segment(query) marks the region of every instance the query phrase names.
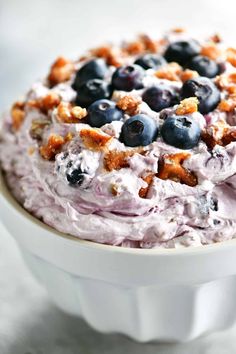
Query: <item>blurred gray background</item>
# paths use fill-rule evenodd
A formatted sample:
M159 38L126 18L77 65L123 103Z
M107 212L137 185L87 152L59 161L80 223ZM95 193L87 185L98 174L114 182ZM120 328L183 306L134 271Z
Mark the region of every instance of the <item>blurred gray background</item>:
M3 112L38 78L46 74L51 63L59 54L75 58L87 48L111 40L117 41L122 38L133 38L136 33L145 32L152 34L177 26L187 27L207 35L217 32L221 33L236 46L235 20L236 16L236 0L212 0L103 0L97 1L93 0L0 0L0 108ZM155 344L140 345L118 335L101 335L90 329L82 320L70 317L62 313L53 306L43 289L36 283L24 265L15 243L0 222L0 354L118 354L122 353L137 354L236 354L236 328L201 339L192 343L179 345Z

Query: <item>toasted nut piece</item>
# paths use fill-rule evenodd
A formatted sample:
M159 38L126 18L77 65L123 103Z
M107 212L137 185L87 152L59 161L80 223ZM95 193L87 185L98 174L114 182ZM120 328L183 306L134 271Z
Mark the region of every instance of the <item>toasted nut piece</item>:
M235 67L236 67L236 49L231 47L232 48L228 48L226 51L227 60L229 63Z
M51 122L49 120L35 119L36 120L32 120L30 131L30 136L34 139L41 140L43 134L44 128L45 128L50 125Z
M186 29L182 27L178 27L174 28L170 31L177 34L181 34L187 31L186 30Z
M57 108L57 116L59 120L60 121L64 123L77 123L87 115L87 111L86 109L79 106L76 106L72 107L71 103L65 102L61 102L59 106Z
M191 114L198 111L198 106L199 102L197 98L195 97L190 97L181 101L177 108L175 112L178 115L182 115Z
M185 160L186 159L190 157L190 153L178 153L174 154L171 154L165 155L159 160L157 177L164 180L168 179L185 184L189 186L196 186L198 182L196 177L194 173L188 170L182 166L182 165Z
M55 156L56 154L60 152L62 147L65 143L65 141L63 137L59 135L53 134L51 134L48 139L47 144L40 147L40 153L43 158L47 160L52 160Z
M74 106L73 108L72 106L71 113L72 117L78 120L85 118L87 116L87 112L86 108L83 108L79 106Z
M11 109L12 125L14 131L18 131L20 128L24 120L25 116L25 110L24 112L25 103L23 102L17 102L15 103L14 103Z
M191 69L187 69L183 71L182 71L179 76L181 81L184 82L191 79L198 77L199 75L197 71L189 70Z
M139 196L142 198L146 198L151 184L152 184L155 174L153 173L149 174L146 176L141 178L149 185L146 187L144 187L139 190Z
M215 34L214 35L210 37L210 40L215 43L221 43L222 42L222 38L221 38L220 34L217 33Z
M118 186L117 185L113 183L112 185L111 183L111 193L115 196L119 195L118 194Z
M139 40L136 41L127 43L122 50L129 55L136 55L141 54L145 52L145 47L144 43Z
M236 131L235 127L233 127L227 124L224 120L221 120L209 126L202 132L201 137L202 139L210 149L214 149L215 145L225 146L234 141L236 141Z
M130 95L126 95L126 96L121 97L117 103L116 104L118 108L119 108L129 115L132 116L139 113L139 105L141 104L141 100L140 98L136 98Z
M231 94L227 99L222 99L217 108L221 111L225 112L229 112L233 111L236 107L236 92L235 90L235 94ZM236 86L235 89L236 91Z
M44 97L40 100L40 109L45 112L47 112L52 109L59 105L61 100L59 95L53 92L50 92L49 94Z
M61 100L59 95L53 92L48 93L45 97L37 99L38 100L31 100L27 102L26 103L27 106L30 107L38 109L43 113L47 114L49 110L50 110L58 106Z
M65 81L69 80L71 77L71 76L75 69L75 67L72 61L69 60L62 57L59 57L53 64L51 67L51 69L48 78L49 81L52 86Z
M111 150L106 153L104 157L104 166L106 170L110 171L114 170L118 170L122 168L129 167L128 158L133 156L136 153L142 153L143 149L139 148L137 149L127 150L125 151Z
M180 77L179 77L182 71L182 69L180 65L176 63L169 63L155 72L155 76L160 79L164 79L172 81L180 81Z
M65 143L69 142L73 139L74 135L72 132L68 132L64 139Z
M222 74L216 77L215 79L215 83L221 90L225 90L226 91L230 94L235 94L236 92L236 72L232 72L234 73L226 74Z
M205 56L213 60L215 60L222 55L221 51L217 46L215 43L210 43L203 46L202 45L201 51L201 55Z
M103 46L91 50L91 54L96 57L99 57L104 58L104 59L108 65L112 65L116 67L122 66L121 53L115 53L114 49L110 46Z
M142 43L146 51L153 53L156 53L158 49L158 42L153 40L154 39L152 39L146 34L141 34L139 37L140 42Z
M90 129L82 129L80 132L80 136L86 148L93 150L103 150L108 144L111 141L112 137L104 133L99 129L92 129L88 128Z
M32 146L28 148L28 154L31 155L35 152L35 147Z

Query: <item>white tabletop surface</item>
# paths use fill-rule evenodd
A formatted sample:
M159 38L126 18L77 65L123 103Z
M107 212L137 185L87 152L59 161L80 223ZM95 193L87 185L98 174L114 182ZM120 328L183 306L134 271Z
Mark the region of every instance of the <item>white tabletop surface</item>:
M74 57L89 47L108 40L131 37L136 33L144 32L157 33L161 30L176 26L190 27L210 34L219 31L236 43L235 23L236 5L235 0L218 1L214 0L111 0L63 0L42 0L38 1L26 0L0 0L0 107L3 112L34 80L47 72L49 64L60 54ZM53 306L45 291L39 286L25 267L16 245L12 238L0 223L0 354L115 354L125 353L134 354L236 354L236 327L226 332L214 334L191 343L178 345L152 344L141 345L119 335L103 335L91 330L83 320L66 316Z

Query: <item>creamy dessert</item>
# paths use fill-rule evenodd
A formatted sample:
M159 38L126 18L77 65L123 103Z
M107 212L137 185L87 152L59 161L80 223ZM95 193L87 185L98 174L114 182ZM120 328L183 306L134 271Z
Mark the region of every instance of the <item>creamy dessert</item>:
M218 35L203 39L195 39L180 29L175 29L156 40L142 34L135 42L125 42L118 46L108 45L90 50L82 57L74 61L60 57L53 64L47 77L33 84L23 100L15 103L9 113L4 116L2 122L0 148L0 161L7 185L19 203L33 215L59 231L84 239L116 246L143 248L172 248L204 245L235 238L236 231L236 49L226 47Z

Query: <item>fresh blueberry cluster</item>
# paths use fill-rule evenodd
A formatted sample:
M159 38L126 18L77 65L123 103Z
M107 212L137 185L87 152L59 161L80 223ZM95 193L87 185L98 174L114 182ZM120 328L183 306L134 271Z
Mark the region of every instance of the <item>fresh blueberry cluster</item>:
M144 114L138 114L126 119L123 111L117 107L115 103L111 99L114 90L130 91L143 89L142 94L142 99L154 112L159 112L166 108L171 107L179 103L182 99L190 97L197 97L199 102L199 110L202 114L206 114L215 109L220 101L220 92L211 79L222 72L222 67L213 60L201 55L201 45L195 40L171 42L162 55L147 53L141 56L135 57L133 64L118 67L110 78L110 70L104 59L92 59L84 65L78 70L72 87L77 93L76 104L86 108L88 112L86 122L93 127L100 127L113 121L124 120L120 137L120 140L127 146L133 147L138 146L144 146L149 144L156 140L159 133L166 143L182 149L188 149L192 148L198 144L200 137L200 128L197 122L188 116L178 116L173 114L166 119L160 129L154 119ZM144 78L148 69L158 70L170 62L174 62L179 64L185 69L187 68L198 72L199 77L185 81L180 91L178 91L172 86L162 82L144 89Z

